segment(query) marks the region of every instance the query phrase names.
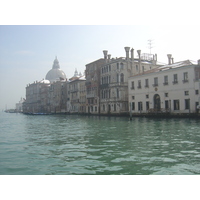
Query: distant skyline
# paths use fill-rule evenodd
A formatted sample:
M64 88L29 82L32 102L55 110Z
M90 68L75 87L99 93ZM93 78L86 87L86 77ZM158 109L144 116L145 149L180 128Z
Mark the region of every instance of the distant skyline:
M190 28L183 31L177 27L169 29L159 26L159 27L139 25L66 25L61 26L59 25L46 26L42 25L35 26L31 25L17 26L1 26L0 27L0 90L1 98L0 109L10 108L14 108L16 103L20 100L21 97L25 98L25 89L26 85L35 81L39 81L45 78L47 72L52 68L53 62L57 55L61 69L65 72L68 79L74 75L75 68L79 72L83 73L85 69L85 65L98 59L103 57L103 50L107 50L111 57L125 57L125 52L124 47L127 46L134 48L134 54L136 58L138 48L144 53L150 53L148 42L150 38L152 41L152 47L151 52L158 55L158 61L167 63L167 54L171 53L175 62L188 59L196 61L200 58L199 52L200 40L200 31L196 30L191 33Z

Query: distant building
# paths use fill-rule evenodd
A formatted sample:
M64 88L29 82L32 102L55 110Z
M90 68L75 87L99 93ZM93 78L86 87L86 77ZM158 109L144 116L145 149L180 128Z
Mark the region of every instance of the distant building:
M23 112L26 113L43 113L48 112L47 106L48 100L48 91L50 86L50 82L47 80L43 80L41 81L37 81L31 84L28 84L26 88L26 99L24 103L23 104Z
M18 103L16 103L16 106L15 111L18 112L22 112L23 110L23 106L24 100L22 97Z
M85 113L86 111L86 88L85 84L86 80L84 75L83 77L81 73L78 74L77 70L75 70L75 73L73 77L69 79L69 85L68 89L69 93L68 104L68 112L71 113Z
M170 53L168 56L169 61L167 65L161 66L156 68L134 76L130 77L128 81L129 95L129 106L131 114L163 113L180 114L184 114L197 113L199 109L198 105L200 105L200 61L196 64L189 60L174 63L172 59Z
M45 79L50 81L51 83L57 81L62 80L66 80L66 76L64 72L60 69L59 61L58 61L57 57L56 57L53 64L52 68L46 75Z

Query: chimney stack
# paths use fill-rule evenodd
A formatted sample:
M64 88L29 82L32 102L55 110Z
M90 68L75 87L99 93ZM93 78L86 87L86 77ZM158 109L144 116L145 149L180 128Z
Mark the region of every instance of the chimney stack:
M108 51L106 50L103 51L104 57L104 59L107 60L107 55Z
M129 59L129 55L130 47L124 47L124 48L126 52L126 59L128 60Z
M198 65L200 65L200 59L197 61Z
M140 62L141 59L141 50L137 50L138 55L139 59Z
M172 62L173 65L174 63L174 58L171 58Z
M168 60L168 65L171 65L171 60L172 54L167 54Z
M108 60L109 62L111 58L111 54L108 54Z
M155 61L157 61L157 54L155 54Z
M131 52L131 60L134 61L134 49L132 47Z

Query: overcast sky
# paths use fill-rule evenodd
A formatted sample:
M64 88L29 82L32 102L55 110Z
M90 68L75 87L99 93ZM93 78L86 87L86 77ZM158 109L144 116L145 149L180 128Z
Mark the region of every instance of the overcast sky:
M171 53L175 62L188 59L196 61L200 58L199 48L200 46L200 34L197 5L191 4L181 3L174 1L167 1L166 4L162 4L158 1L145 2L135 5L131 9L129 5L130 1L125 1L113 9L109 9L115 5L103 0L99 5L93 5L96 11L91 8L80 10L83 5L80 0L78 8L75 2L71 7L76 9L75 15L68 5L67 9L61 6L58 0L57 4L49 6L44 14L41 9L37 10L37 4L30 10L30 14L39 15L39 17L27 21L28 12L21 9L21 15L17 14L5 21L1 21L0 32L0 109L10 108L14 108L21 97L25 98L25 88L27 84L42 80L46 74L52 67L56 55L61 68L66 74L67 78L73 77L76 68L79 72L83 73L85 69L85 65L91 62L103 57L103 50L107 50L111 57L125 57L125 52L124 47L128 46L135 49L135 56L137 55L136 51L139 49L144 53L149 53L148 40L152 39L152 47L151 52L157 55L160 62L167 63L167 54ZM59 24L69 24L67 25L10 25L13 24L57 24L55 21L57 14L60 18ZM7 12L2 12L0 18L3 14L4 19L9 16ZM46 16L51 16L50 20L46 20ZM147 25L140 25L139 21ZM14 2L13 8L18 5ZM4 8L9 7L8 2ZM39 7L45 7L42 3ZM65 18L64 12L68 13ZM93 1L83 1L90 3ZM32 5L27 5L30 9ZM3 24L10 24L6 26ZM63 18L67 20L63 21Z

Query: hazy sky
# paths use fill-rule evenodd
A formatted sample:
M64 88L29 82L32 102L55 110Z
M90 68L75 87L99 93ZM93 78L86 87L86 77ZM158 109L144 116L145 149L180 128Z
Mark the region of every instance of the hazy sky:
M130 24L128 25L50 25L49 26L43 25L0 25L0 109L10 108L14 108L16 103L20 100L21 97L25 98L25 88L27 84L42 80L46 74L52 67L56 55L61 68L66 74L67 78L72 77L76 67L79 72L83 73L85 69L85 65L91 62L103 57L102 50L107 50L111 57L125 57L125 52L124 47L128 46L135 49L135 56L137 55L136 51L139 49L144 53L149 53L148 44L149 39L153 40L152 47L152 53L157 53L158 57L158 61L167 63L167 54L171 52L175 62L188 59L196 61L200 58L199 50L200 44L200 31L196 22L198 21L194 14L198 9L192 4L193 11L182 3L181 10L173 7L180 5L173 3L177 1L168 1L165 6L157 1L152 1L146 6L143 5L142 13L135 10L131 11L128 5L125 6L127 11L118 6L114 11L110 12L108 8L114 4L103 4L103 1L100 8L101 12L97 9L96 13L99 17L105 19L98 24L117 24L113 19L114 15L121 24ZM63 16L60 24L95 24L98 20L91 22L95 15L95 10L84 10L79 14L79 19L74 21L67 14L66 23L63 23ZM56 3L58 12L53 12L55 5L51 5L50 9L47 9L47 16L52 12L52 21L46 23L40 9L37 14L42 17L34 23L29 24L52 24L56 18L56 13L63 13L64 9ZM148 10L149 6L154 3L158 3L159 7ZM149 22L142 26L138 23L131 25L133 21ZM89 20L89 23L82 22L78 23L81 18ZM33 21L22 21L22 23L15 24L28 24ZM5 23L0 24L13 24L12 19ZM16 15L18 20L22 19L21 15ZM68 7L67 13L73 14ZM32 14L36 10L33 7ZM7 12L2 13L8 16ZM24 15L23 19L27 19ZM125 5L127 1L122 4Z

